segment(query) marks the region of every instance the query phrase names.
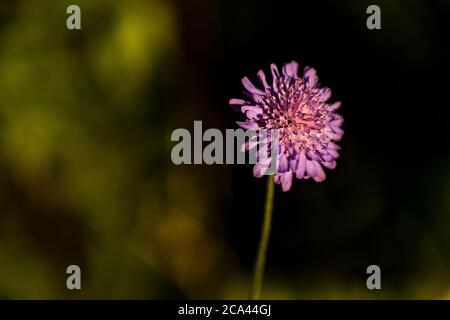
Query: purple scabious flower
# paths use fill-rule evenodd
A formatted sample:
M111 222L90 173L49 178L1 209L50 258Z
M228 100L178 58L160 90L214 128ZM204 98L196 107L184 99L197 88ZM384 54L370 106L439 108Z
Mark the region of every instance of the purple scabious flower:
M341 127L344 118L335 111L341 106L340 102L328 103L332 93L330 89L319 85L318 79L315 69L306 66L302 75L298 76L298 63L294 61L283 65L281 74L275 64L271 64L272 82L268 82L262 69L257 74L263 88L257 88L246 76L242 80L248 99L230 99L230 105L238 109L246 115L246 121L236 123L243 129L259 130L263 129L268 131L277 129L278 135L278 153L276 157L276 168L274 178L275 183L281 184L283 191L288 191L291 187L293 177L306 179L311 178L318 182L324 181L326 177L323 167L331 169L335 168L339 147L336 143L341 140L344 132ZM254 177L262 177L269 165L267 159L259 157L253 169ZM251 144L247 143L242 147L247 150L251 149Z

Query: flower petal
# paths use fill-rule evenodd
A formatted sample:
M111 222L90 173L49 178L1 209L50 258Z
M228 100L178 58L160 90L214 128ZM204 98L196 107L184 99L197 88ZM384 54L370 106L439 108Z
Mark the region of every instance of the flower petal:
M313 161L316 161L314 160L307 160L306 163L306 173L307 173L309 177L315 177L317 173L316 168Z
M270 88L270 87L267 82L266 79L265 72L264 74L263 70L259 70L258 74L257 74L259 79L263 85L265 89L266 90Z
M312 88L316 86L318 82L318 77L315 69L313 68L307 67L306 69L305 67L304 77L306 80L307 86L310 88Z
M282 173L281 176L281 183L283 192L286 192L290 190L292 183L292 178L293 176L292 171L287 171L289 172Z
M302 179L305 173L306 167L306 160L305 152L303 151L301 151L299 158L299 163L298 163L296 172L296 176L298 179Z
M284 64L283 68L282 72L283 71L284 76L289 77L297 78L298 76L298 64L296 61L292 61L292 62L285 64Z
M296 172L296 171L298 164L298 159L291 159L287 162L289 162L289 166L290 170L294 171L292 172Z
M336 166L336 161L332 160L334 161L326 162L322 162L322 165L327 168L332 169L334 169Z
M277 67L275 63L274 65L273 62L270 66L273 79L278 79L279 76L279 72Z
M333 150L340 150L341 148L340 146L333 142L329 142L327 146L327 149L330 150L330 149Z
M242 99L233 98L229 100L229 104L232 105L243 105L247 102L246 101Z
M339 156L339 155L338 151L331 149L328 150L329 154L331 154L336 160Z
M332 130L336 133L340 135L344 134L344 130L338 126L335 125L331 125Z
M259 128L259 126L255 121L251 120L247 120L245 121L238 121L236 122L241 128L246 129L251 129L255 130Z
M263 114L263 110L259 107L246 105L241 107L241 111L244 112L249 119L258 119L258 115Z
M336 115L333 121L330 122L330 125L335 126L341 126L343 124L344 120L342 116L338 115Z
M310 159L315 160L319 160L320 158L320 156L316 153L318 152L312 151L308 151L307 154Z
M317 161L313 161L314 167L315 165L316 173L317 173L314 179L317 182L321 182L325 180L326 179L326 175L322 167Z
M253 172L254 176L258 178L264 175L268 169L270 165L270 159L263 159L256 163L253 168Z
M332 139L336 141L340 141L341 140L344 133L342 130L342 133L333 133L331 136Z
M285 172L289 170L288 162L287 158L285 154L281 154L278 160L278 166L277 171L280 172Z
M327 153L328 154L322 154L321 157L323 160L323 162L330 162L334 160L335 158L331 155Z
M328 111L332 112L336 110L341 106L341 102L339 101L337 102L336 102L328 106Z
M249 77L245 77L241 79L244 86L248 91L254 95L264 95L264 92L254 86L248 78Z
M332 93L331 89L324 87L326 88L321 88L319 91L321 101L325 102L326 101L331 97Z
M280 184L281 182L281 174L275 174L274 176L274 180L275 184Z
M271 64L270 67L271 67L272 79L272 87L275 92L278 92L278 88L277 83L279 76L279 72L277 66L275 64Z
M240 151L243 152L247 151L252 149L259 144L258 140L252 139L254 140L249 140L242 144Z
M258 113L262 113L263 111L260 107L256 106L245 105L241 107L241 111L243 112L252 111Z

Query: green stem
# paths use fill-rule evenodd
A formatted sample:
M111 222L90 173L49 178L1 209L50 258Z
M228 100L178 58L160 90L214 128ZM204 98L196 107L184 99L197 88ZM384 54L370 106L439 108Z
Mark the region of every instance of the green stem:
M261 239L259 245L256 261L254 269L254 274L251 288L249 298L251 300L256 300L260 299L262 285L265 265L267 249L270 234L272 215L273 202L274 194L274 185L273 176L268 176L267 185L265 208L264 213L264 219L262 229Z

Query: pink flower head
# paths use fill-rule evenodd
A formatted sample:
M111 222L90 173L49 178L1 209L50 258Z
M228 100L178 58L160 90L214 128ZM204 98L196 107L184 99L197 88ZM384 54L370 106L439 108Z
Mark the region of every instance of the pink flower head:
M335 111L340 107L341 102L327 103L331 96L331 89L324 87L320 87L315 69L306 66L302 75L298 77L298 63L294 61L284 64L281 75L275 64L271 64L272 82L268 82L262 69L257 74L263 88L258 88L246 77L241 79L249 99L230 99L230 105L239 108L246 116L246 121L236 123L244 129L262 130L278 130L278 153L276 157L276 171L274 177L274 182L281 185L283 191L287 191L291 188L293 176L302 179L312 178L318 182L324 181L326 177L323 167L331 169L335 168L340 147L336 144L342 137L344 132L341 127L344 118ZM258 158L253 171L256 178L261 176L270 163L265 159ZM249 143L243 147L249 151Z

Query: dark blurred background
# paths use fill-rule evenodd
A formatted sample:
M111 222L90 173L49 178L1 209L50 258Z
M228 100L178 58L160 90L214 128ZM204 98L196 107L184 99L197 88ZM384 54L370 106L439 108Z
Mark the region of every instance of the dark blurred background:
M172 130L179 128L193 129L193 120L203 120L203 128L236 128L235 121L244 117L228 108L229 98L242 96L241 78L246 75L255 80L258 69L269 70L269 64L298 60L301 66L316 67L321 83L333 89L333 99L342 101L341 114L345 116L343 148L336 170L327 171L328 179L322 184L297 179L288 194L276 189L272 233L269 247L263 298L276 299L380 299L450 299L450 181L448 103L450 64L449 35L450 1L349 1L174 0L92 1L21 0L0 2L0 299L61 299L246 298L261 226L266 179L253 178L251 165L172 165L170 158ZM77 3L82 9L82 30L69 32L66 27L66 6ZM66 289L66 266L77 263L82 269L82 291ZM381 267L382 290L368 291L366 268L373 263ZM366 9L371 3L381 6L381 30L366 29Z

